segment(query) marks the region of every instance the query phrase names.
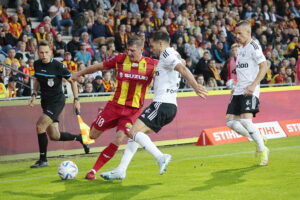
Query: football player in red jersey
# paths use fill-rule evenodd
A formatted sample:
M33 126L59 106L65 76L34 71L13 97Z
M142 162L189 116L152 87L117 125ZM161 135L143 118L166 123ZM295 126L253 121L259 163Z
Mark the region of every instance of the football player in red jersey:
M103 110L98 115L91 127L90 138L94 139L98 138L105 130L117 127L115 139L101 152L94 166L86 175L86 179L95 180L96 178L95 173L106 163L112 158L118 149L118 146L121 144L128 133L132 125L140 114L143 106L146 93L148 88L152 81L158 60L142 56L144 45L144 40L136 35L129 38L127 46L127 53L121 53L106 61L91 66L83 70L73 74L72 79L75 80L81 76L86 74L90 74L100 70L116 69L116 76L117 84L112 99L108 102Z

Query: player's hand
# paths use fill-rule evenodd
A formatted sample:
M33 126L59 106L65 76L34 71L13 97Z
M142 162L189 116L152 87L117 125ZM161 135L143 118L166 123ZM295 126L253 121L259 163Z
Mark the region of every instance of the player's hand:
M80 76L81 75L77 72L75 72L74 74L73 72L71 79L75 81L77 81L77 80Z
M80 105L79 101L75 100L74 103L74 110L78 112L79 114L80 112Z
M205 87L199 84L197 84L197 88L194 88L195 91L197 95L201 97L202 98L206 98L208 95L207 91Z
M28 105L32 107L34 106L34 102L36 97L35 96L34 94L29 100Z
M252 96L254 92L255 88L255 86L254 85L250 85L246 87L244 93L245 96Z

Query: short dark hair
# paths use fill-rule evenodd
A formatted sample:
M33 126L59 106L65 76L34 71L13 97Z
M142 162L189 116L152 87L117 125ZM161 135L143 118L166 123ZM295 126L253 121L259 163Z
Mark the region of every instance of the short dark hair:
M159 30L160 31L156 31L151 34L150 38L154 41L163 41L169 43L170 43L170 37L168 32Z
M130 36L128 39L128 41L127 46L131 46L134 45L142 47L144 47L144 38L142 36L138 36L134 35L135 36Z
M40 42L38 44L38 48L41 46L46 46L50 47L48 41L44 40L40 40Z

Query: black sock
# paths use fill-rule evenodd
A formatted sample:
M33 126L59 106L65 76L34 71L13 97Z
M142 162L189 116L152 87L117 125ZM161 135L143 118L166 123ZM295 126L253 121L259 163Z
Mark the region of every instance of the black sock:
M46 133L41 133L43 134L38 134L39 152L40 150L40 160L43 161L47 161L47 151L48 139Z
M82 140L82 138L80 134L78 135L72 134L68 132L60 132L60 137L59 141L71 141L75 140L81 142Z

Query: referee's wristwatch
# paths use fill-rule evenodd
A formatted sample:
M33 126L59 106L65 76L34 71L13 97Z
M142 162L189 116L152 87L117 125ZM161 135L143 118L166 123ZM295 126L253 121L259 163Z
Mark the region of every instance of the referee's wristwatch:
M79 101L79 99L80 98L76 97L74 98L74 102L77 101Z

